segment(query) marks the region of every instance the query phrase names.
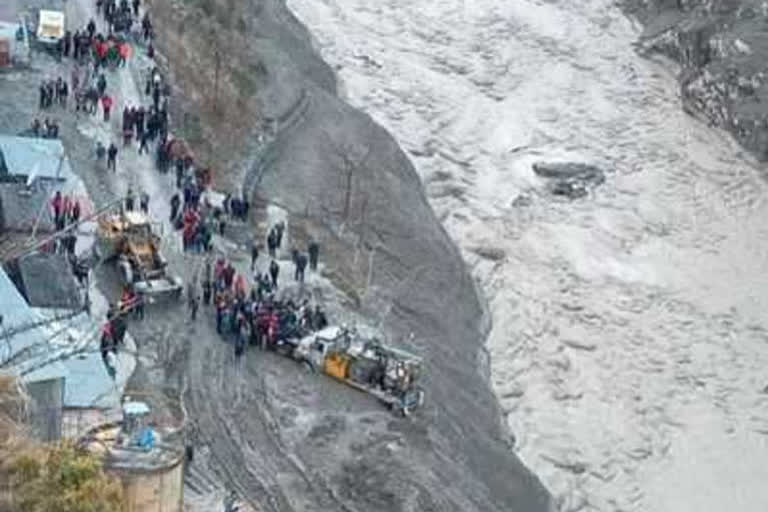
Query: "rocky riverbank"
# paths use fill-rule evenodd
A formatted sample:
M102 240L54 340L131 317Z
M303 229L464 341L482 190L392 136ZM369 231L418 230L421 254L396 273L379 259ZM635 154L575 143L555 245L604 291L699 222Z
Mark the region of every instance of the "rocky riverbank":
M347 306L386 328L395 340L415 335L411 348L427 358L428 408L411 422L398 421L386 412L365 407L356 411L344 394L336 406L330 393L315 408L304 395L285 392L299 385L289 374L273 374L254 382L264 394L280 397L280 405L256 399L245 418L233 423L217 417L226 411L214 406L208 388L192 380L189 405L205 438L218 438L221 422L238 431L227 433L232 442L213 441L226 449L223 463L241 464L220 470L241 492L284 497L268 506L270 510L316 510L309 504L323 491L338 510L445 511L547 511L551 506L548 493L512 452L509 436L501 426L498 405L489 387L483 341L487 321L474 286L459 253L431 211L415 171L392 137L365 115L338 98L333 71L314 53L309 35L279 0L239 2L222 0L211 2L153 2L151 8L164 68L174 84L173 101L175 129L191 142L198 159L211 165L221 187L239 188L254 201L256 213L278 205L287 214L292 240L302 243L309 236L320 238L328 277L343 293ZM259 432L266 442L253 447L254 425L272 426L277 420L284 430ZM245 454L256 451L263 460L250 460ZM255 468L259 463L275 471ZM277 406L279 418L271 417Z
M703 118L713 125L729 131L741 145L761 161L768 160L768 90L765 56L768 51L768 9L763 1L753 0L735 1L699 0L623 0L622 4L626 12L640 21L645 27L638 46L645 52L660 54L673 59L682 67L679 78L683 108L688 112Z

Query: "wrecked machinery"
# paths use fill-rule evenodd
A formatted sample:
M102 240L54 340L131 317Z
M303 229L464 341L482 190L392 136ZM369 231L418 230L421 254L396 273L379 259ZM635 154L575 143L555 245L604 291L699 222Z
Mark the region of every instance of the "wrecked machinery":
M96 247L100 257L106 260L116 259L123 285L132 285L136 293L143 296L181 295L183 281L177 276L170 276L167 272L167 261L160 252L161 237L153 230L153 224L148 216L144 213L133 211L120 211L122 212L108 214L99 218L98 223Z
M392 410L407 416L424 404L424 391L418 384L422 371L422 358L403 350L384 345L376 338L367 339L358 334L356 330L343 327L331 326L296 341L295 345L289 342L283 342L293 345L290 355L295 359L302 362L314 371L321 372L350 386L374 396Z

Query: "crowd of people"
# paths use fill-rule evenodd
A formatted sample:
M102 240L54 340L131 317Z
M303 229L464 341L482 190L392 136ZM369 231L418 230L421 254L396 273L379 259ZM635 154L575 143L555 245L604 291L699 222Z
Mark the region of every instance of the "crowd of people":
M54 224L57 231L63 230L65 226L72 223L76 223L80 220L81 210L80 202L75 198L69 195L64 195L58 190L51 201L51 208L54 219Z
M159 171L166 174L173 165L177 188L170 200L172 226L181 231L184 251L206 253L202 280L196 279L188 285L186 299L191 320L196 321L200 308L212 308L215 313L217 333L234 340L235 354L239 359L248 344L272 348L281 340L296 338L327 326L327 315L319 305L310 306L309 301L281 300L277 294L281 267L276 255L284 243L285 223L279 222L270 228L264 240L269 258L266 272L256 271L262 245L260 240L254 240L251 250L251 281L235 271L231 261L212 255L214 233L225 234L228 219L247 220L250 206L246 199L228 194L220 205L213 206L204 191L211 187L211 171L197 166L190 152L177 140L168 140L168 102L170 90L155 67L147 77L144 93L148 100L146 105L122 105L121 129L124 149L137 141L139 154L150 152L150 143L156 143L154 154ZM65 109L70 90L76 101L75 111L96 115L101 105L104 122L109 122L118 102L109 93L105 70L124 64L131 54L130 45L116 31L130 31L139 14L140 0L134 0L129 7L127 0L97 0L97 10L111 28L106 36L97 32L96 21L90 20L85 28L65 37L61 54L68 58L71 54L76 63L69 83L61 77L41 85L40 109L50 109L55 103ZM127 315L144 319L144 298L127 284L119 301L110 305L101 338L101 353L110 374L114 377L117 350L124 341ZM319 251L318 243L312 240L303 252L291 247L295 281L302 285L306 269L317 270ZM79 221L80 208L78 203L58 192L52 201L56 230L63 230L68 223ZM106 169L115 171L119 149L113 141L106 147L100 140L96 146L96 159L107 159ZM139 194L138 200L130 187L125 198L124 209L131 212L137 205L142 212L148 212L149 196L145 193ZM142 37L149 43L148 55L152 57L152 24L146 13L141 21ZM76 260L72 243L71 257L79 279L87 279L88 269ZM69 254L70 237L77 239L73 229L71 233L61 238ZM33 127L33 131L49 130L47 121L45 127Z
M327 316L319 304L311 307L307 299L298 304L291 299L281 300L277 298L279 265L273 258L270 263L268 275L255 272L251 286L247 285L245 277L236 272L232 263L222 256L213 261L210 257L206 260L201 283L203 307L214 306L216 322L216 331L223 336L234 338L235 357L241 357L247 344L268 348L274 348L280 340L296 339L312 331L322 329L328 325ZM195 282L188 286L187 300L191 320L195 321L201 298Z
M110 28L106 35L98 32L95 20L91 19L83 29L71 33L67 31L61 41L60 56L66 58L72 57L74 63L69 80L60 76L55 79L44 80L40 86L39 106L41 110L50 110L55 104L66 110L69 95L74 96L75 112L95 115L101 110L104 122L110 122L113 112L118 106L118 100L108 92L108 83L105 70L124 65L134 52L127 36L135 19L139 17L140 0L134 0L129 7L127 0L98 0L97 10ZM164 85L158 69L154 68L149 75L145 92L152 102L148 107L124 105L122 121L123 146L130 146L133 140L137 140L139 153L150 153L150 143L156 140L166 144L168 130L167 97L171 90ZM58 137L59 127L57 120L46 118L43 124L36 118L31 127L31 135L45 137ZM148 13L141 19L142 37L148 42L147 53L150 58L155 54L152 45L152 25ZM117 146L112 141L107 152L107 169L117 170ZM124 18L130 20L128 24L117 21Z
M58 138L59 134L59 123L54 119L45 118L42 124L39 119L35 118L32 123L29 133L34 137L51 138Z
M39 108L42 110L51 108L55 104L56 104L66 109L67 104L67 100L69 93L69 84L60 76L55 80L44 80L41 84L39 90L40 94L39 103Z

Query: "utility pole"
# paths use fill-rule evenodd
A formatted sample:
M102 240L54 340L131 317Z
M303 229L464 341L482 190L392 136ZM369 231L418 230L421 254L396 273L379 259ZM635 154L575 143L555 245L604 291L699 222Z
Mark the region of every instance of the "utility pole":
M214 100L213 109L214 113L218 113L218 89L220 69L220 56L218 46L216 43L216 48L214 53L215 63L214 89Z

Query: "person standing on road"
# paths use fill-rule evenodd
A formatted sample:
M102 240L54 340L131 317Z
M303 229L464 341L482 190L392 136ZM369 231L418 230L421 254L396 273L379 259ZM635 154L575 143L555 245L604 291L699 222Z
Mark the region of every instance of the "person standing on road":
M59 100L60 105L66 110L67 105L67 101L69 93L69 88L66 80L62 80L58 90Z
M96 30L96 26L95 21L91 18L88 23L87 26L88 36L92 41L95 32Z
M308 246L309 264L310 268L313 272L317 270L317 267L319 255L319 245L316 240L312 240Z
M247 331L246 323L243 313L239 313L237 317L238 319L235 328L236 334L234 351L235 349L235 359L236 363L239 363L244 352L247 340L249 335Z
M130 212L134 210L134 204L135 200L134 193L132 187L129 186L127 190L127 191L125 199L125 210Z
M279 221L275 227L277 236L276 237L276 248L280 248L282 243L285 227L285 222L283 221Z
M188 291L188 305L190 312L190 320L195 322L200 300L200 297L197 292L195 284L190 284Z
M252 242L251 249L251 272L253 272L255 268L255 265L259 255L259 245L256 240L255 238Z
M110 111L112 107L113 103L112 98L108 95L104 95L101 99L103 109L104 121L109 123L110 117Z
M104 96L106 91L107 83L105 75L102 73L99 77L97 81L96 88L98 92L99 97Z
M76 223L80 220L81 209L79 201L75 200L73 206L72 205L71 217L71 221L72 223Z
M144 214L148 214L149 196L144 190L140 195L140 211L144 213Z
M95 155L97 160L98 160L100 165L102 164L107 152L107 151L105 147L101 142L102 141L97 141L97 144L95 150Z
M80 32L76 30L72 38L73 52L72 58L76 61L79 59L80 53Z
M223 331L223 324L226 306L226 302L223 294L217 292L216 296L214 300L216 309L216 330L220 335Z
M148 131L144 131L137 135L139 142L138 154L149 153L148 143L150 136Z
M277 242L277 233L274 227L269 231L267 238L268 251L270 257L274 258L276 254Z
M295 272L295 280L300 283L304 283L304 277L305 269L307 265L307 256L303 253L299 253L296 255L295 264L296 265Z
M113 142L111 142L107 152L107 169L110 169L116 172L116 158L118 153L118 149Z
M66 31L65 34L64 39L64 43L63 52L64 56L68 58L70 54L70 50L72 43L72 35L70 31Z
M278 263L273 259L270 264L269 271L271 278L273 288L278 289L278 277L280 268Z
M59 229L60 219L62 214L63 202L63 198L61 192L57 191L51 201L51 203L54 215L54 222L57 230Z
M173 193L175 194L171 197L170 204L170 217L169 221L173 224L177 218L180 205L181 201L180 197L178 193Z
M204 280L202 284L203 292L202 300L204 305L206 306L210 304L212 289L211 280Z

